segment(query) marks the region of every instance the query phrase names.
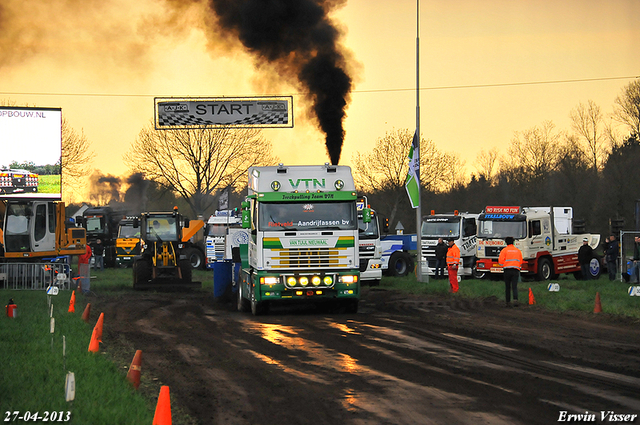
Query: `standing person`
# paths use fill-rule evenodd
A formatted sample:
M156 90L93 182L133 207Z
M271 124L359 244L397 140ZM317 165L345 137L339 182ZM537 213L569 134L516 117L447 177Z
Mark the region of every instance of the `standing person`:
M448 245L444 242L442 238L439 238L437 244L435 248L436 264L435 265L436 269L435 274L435 279L444 279L444 270L447 264L446 260L448 248Z
M588 243L588 238L583 238L583 245L579 248L578 253L578 261L580 265L583 280L591 280L590 265L591 260L593 257L593 250Z
M93 249L93 253L95 261L94 262L94 269L98 269L99 268L102 272L104 269L104 246L102 243L101 239L97 239L95 247Z
M619 246L617 241L615 235L611 235L605 252L606 256L607 267L610 281L614 281L616 277L617 269L617 262L619 250Z
M514 246L514 237L506 237L505 242L507 245L500 253L498 262L503 269L504 274L506 307L511 307L511 292L513 295L514 306L518 306L518 291L517 286L520 275L520 270L523 262L521 250Z
M459 288L458 285L457 272L460 259L460 250L455 243L454 239L448 239L448 245L449 247L447 253L446 261L448 270L448 274L450 286L450 292L457 293Z
M78 273L80 285L82 293L88 293L90 289L90 268L89 264L92 254L91 248L88 243L86 246L85 253L78 257Z

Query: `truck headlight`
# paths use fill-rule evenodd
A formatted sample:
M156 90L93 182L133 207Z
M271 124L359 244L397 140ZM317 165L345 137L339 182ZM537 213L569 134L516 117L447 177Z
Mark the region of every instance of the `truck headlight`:
M358 281L358 277L354 275L345 275L339 277L341 283L355 283Z
M300 276L299 283L303 286L307 286L309 282L309 281L308 277L304 276L302 276L301 278Z

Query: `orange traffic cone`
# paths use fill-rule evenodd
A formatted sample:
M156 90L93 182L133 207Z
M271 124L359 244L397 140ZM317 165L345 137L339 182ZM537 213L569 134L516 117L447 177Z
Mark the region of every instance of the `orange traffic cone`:
M102 342L101 338L102 338L103 327L104 317L104 313L101 313L96 324L95 329L97 329L97 338L99 342Z
M135 389L139 389L138 388L140 384L141 370L141 357L142 351L138 349L135 354L126 377L133 385Z
M82 315L82 320L86 322L88 322L90 317L90 313L91 303L87 303L87 304Z
M529 305L533 305L536 304L535 298L534 296L531 288L529 288Z
M599 292L597 292L596 295L594 311L594 313L598 313L602 312L601 302Z
M94 327L88 349L89 352L92 352L97 353L99 350L99 341L97 337L97 329Z
M72 291L72 294L70 300L68 311L70 313L75 313L75 291Z
M88 351L91 352L99 352L99 343L101 342L102 334L102 330L104 317L104 313L101 313L97 322L93 330Z
M170 402L170 392L168 386L161 386L160 392L152 424L155 425L172 425Z

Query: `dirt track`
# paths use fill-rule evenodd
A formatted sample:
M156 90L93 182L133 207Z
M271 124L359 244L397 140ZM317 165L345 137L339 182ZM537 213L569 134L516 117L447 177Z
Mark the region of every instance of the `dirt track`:
M105 336L114 342L123 337L137 349L143 350L143 371L152 374L171 387L172 399L201 424L308 424L521 423L541 424L556 423L562 415L592 413L600 420L600 411L640 414L640 334L637 322L616 320L604 314L565 315L545 312L535 306L506 309L495 299L470 302L454 298L408 297L392 291L365 288L359 314L323 313L311 307L273 309L269 316L256 317L235 311L234 305L216 303L210 293L133 293L117 298L97 297L93 311L105 312Z

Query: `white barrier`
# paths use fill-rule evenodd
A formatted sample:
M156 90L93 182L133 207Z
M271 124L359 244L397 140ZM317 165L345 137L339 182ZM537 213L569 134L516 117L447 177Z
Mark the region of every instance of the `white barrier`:
M2 263L0 266L0 288L4 289L23 290L43 290L52 285L57 286L62 289L70 289L71 281L70 265L63 263Z

